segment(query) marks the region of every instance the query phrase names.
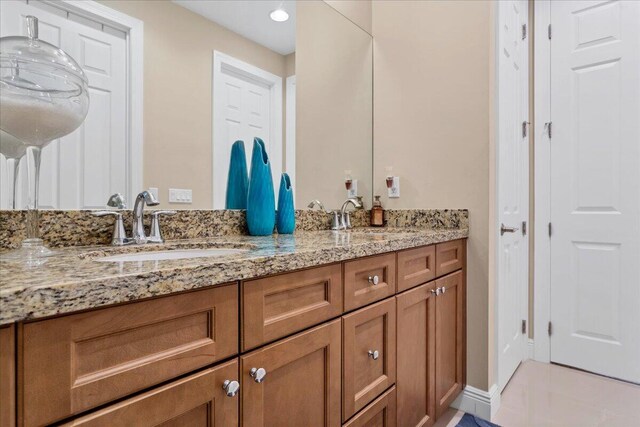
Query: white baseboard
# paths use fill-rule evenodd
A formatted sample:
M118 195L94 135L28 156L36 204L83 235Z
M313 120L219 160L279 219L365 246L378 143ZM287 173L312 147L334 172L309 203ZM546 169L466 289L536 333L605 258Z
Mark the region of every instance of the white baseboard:
M528 343L527 347L528 351L528 359L532 359L532 361L535 357L535 351L534 340L532 339L528 339Z
M500 394L497 384L493 384L488 391L481 390L471 386L466 386L462 393L454 401L451 406L464 412L469 413L490 421L492 417L497 411L500 405Z

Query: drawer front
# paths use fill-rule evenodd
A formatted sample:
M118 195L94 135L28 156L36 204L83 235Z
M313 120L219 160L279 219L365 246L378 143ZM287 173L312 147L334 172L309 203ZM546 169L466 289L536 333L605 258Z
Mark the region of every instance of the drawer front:
M63 425L68 426L98 427L127 426L152 427L158 426L167 427L189 426L194 427L239 426L239 395L227 396L222 386L226 380L238 381L238 360L232 361L173 382L130 399L128 399L72 421Z
M395 294L396 290L396 253L392 253L345 262L344 267L344 300L345 312L385 298ZM374 284L374 279L377 275L378 283Z
M243 303L242 318L243 350L250 349L301 330L342 314L343 305L341 264L327 266L255 280L246 281L242 285L242 299Z
M238 285L233 284L225 286L129 304L27 324L23 328L23 355L24 388L23 392L24 422L26 426L39 425L52 422L111 401L236 354L238 350Z
M352 313L343 317L343 422L348 419L368 404L388 388L395 383L396 371L396 305L394 297L388 299Z
M345 424L344 427L396 427L396 387L394 386L370 404Z
M436 245L436 276L439 277L460 269L463 267L465 260L465 248L466 240L456 240L451 242L441 243Z
M398 292L400 292L425 283L432 280L436 277L435 267L436 259L435 255L436 247L432 245L424 247L402 251L398 253Z

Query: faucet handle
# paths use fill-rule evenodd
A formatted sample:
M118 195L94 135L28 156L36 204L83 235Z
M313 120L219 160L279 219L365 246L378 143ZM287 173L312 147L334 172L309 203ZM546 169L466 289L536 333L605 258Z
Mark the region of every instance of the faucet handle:
M112 195L111 195L107 203L107 206L116 208L121 209L126 209L126 203L124 198L122 194L120 193L116 193Z
M121 246L133 243L133 240L126 237L126 233L124 227L122 213L118 211L104 210L100 211L95 211L91 214L98 217L107 216L115 216L116 219L114 224L112 236L111 245L116 246Z
M159 215L173 215L177 213L175 210L157 210L151 212L152 219L151 223L150 232L147 242L154 243L164 243L164 239L162 236L159 221Z

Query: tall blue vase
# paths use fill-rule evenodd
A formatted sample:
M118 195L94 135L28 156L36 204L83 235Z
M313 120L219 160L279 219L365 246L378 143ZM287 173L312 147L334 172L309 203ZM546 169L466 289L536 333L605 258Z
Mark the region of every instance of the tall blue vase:
M225 209L247 209L248 184L249 185L244 141L238 140L232 145L227 183Z
M259 138L254 138L247 203L247 213L246 213L248 229L250 235L258 236L269 235L273 234L275 223L275 201L273 184L270 163L266 150L264 142Z
M287 173L282 173L279 189L278 204L276 218L276 224L278 233L283 234L293 234L295 227L295 215L293 199L293 194L290 177Z

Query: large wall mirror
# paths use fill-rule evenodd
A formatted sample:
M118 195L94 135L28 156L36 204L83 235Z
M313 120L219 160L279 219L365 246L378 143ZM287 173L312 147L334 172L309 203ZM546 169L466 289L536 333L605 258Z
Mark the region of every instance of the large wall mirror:
M372 37L323 1L209 1L203 0L147 1L105 0L82 6L70 2L0 1L1 36L26 34L25 15L35 15L40 20L40 38L64 49L80 63L89 78L91 103L87 119L80 129L44 148L40 184L40 206L45 209L102 209L112 193L123 193L130 206L134 196L143 189L156 188L162 207L177 209L224 209L231 145L237 140L244 141L249 163L255 136L264 139L270 159L276 191L282 171L292 176L296 208L305 208L311 200L320 199L327 208L338 208L348 196L347 182L351 180L351 196L362 196L366 207L372 206ZM8 210L12 205L10 168L6 158L0 155L0 206ZM16 208L27 206L26 160L22 161L17 180ZM289 18L279 17L273 10L285 11Z

